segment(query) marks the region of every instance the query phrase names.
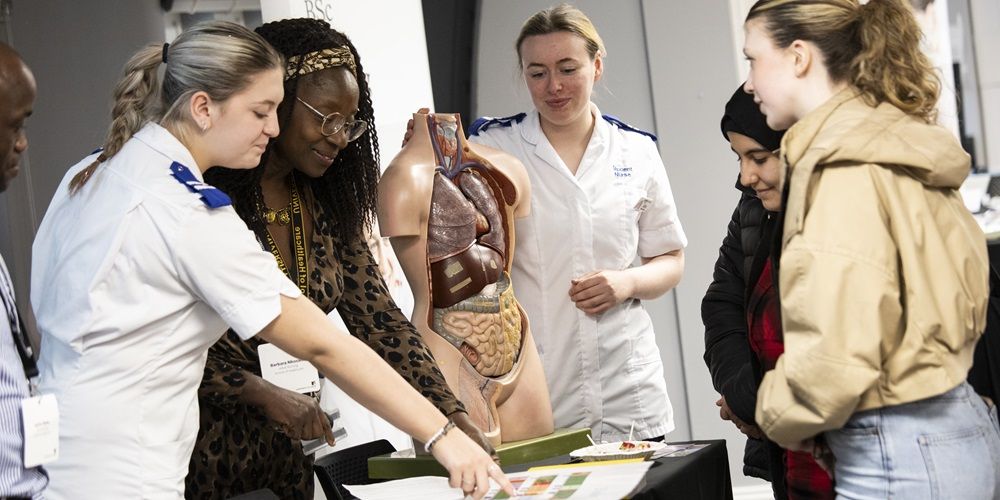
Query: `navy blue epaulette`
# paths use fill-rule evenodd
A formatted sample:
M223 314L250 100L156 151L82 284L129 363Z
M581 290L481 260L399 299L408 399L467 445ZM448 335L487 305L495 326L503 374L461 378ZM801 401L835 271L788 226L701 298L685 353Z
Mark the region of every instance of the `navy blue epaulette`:
M634 132L651 138L654 142L658 141L657 136L652 133L639 129L633 127L627 124L616 117L606 114L602 116L605 120L623 130Z
M189 169L184 165L178 162L174 161L170 167L171 174L177 181L186 186L191 193L197 194L205 205L212 209L218 208L231 205L231 199L222 191L212 186L199 181Z
M469 136L477 136L480 132L488 129L492 126L498 126L502 128L510 127L515 123L519 123L525 118L526 114L522 112L511 116L499 118L480 117L473 122L469 128Z

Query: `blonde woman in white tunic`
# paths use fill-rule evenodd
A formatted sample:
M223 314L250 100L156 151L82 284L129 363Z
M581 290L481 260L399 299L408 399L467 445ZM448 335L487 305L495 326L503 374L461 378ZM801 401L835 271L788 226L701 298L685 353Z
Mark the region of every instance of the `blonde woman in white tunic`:
M594 83L601 79L605 50L596 29L582 12L566 4L534 14L525 24L516 43L521 69L536 109L503 119L480 119L470 127L470 140L503 150L523 161L529 174L533 192L530 216L517 220L518 256L511 276L518 285L517 293L531 320L548 382L557 427L591 427L594 437L610 441L626 439L634 421L634 438L660 438L674 427L661 361L649 316L640 301L656 298L676 286L683 274L685 237L678 219L667 176L652 135L634 129L613 117L603 116L590 99Z
M40 391L58 397L60 425L60 458L47 467L51 480L46 498L180 499L198 427L197 393L209 347L230 327L246 339L257 334L296 357L310 362L357 400L409 434L432 445L430 450L451 474L451 484L478 498L488 491L490 476L509 489L509 483L487 454L461 432L363 343L339 331L283 274L234 211L227 196L202 182L202 172L218 164L237 169L257 166L266 144L278 134L276 108L283 98L283 61L258 35L233 23L214 22L191 29L169 45L144 47L129 62L115 92L114 120L103 152L92 154L70 169L50 205L33 246L32 302L42 336ZM156 75L165 66L162 86Z

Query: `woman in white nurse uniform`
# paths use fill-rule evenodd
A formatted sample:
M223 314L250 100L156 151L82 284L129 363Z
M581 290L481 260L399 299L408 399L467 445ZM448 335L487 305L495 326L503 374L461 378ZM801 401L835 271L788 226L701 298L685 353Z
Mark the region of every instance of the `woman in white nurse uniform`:
M312 363L357 400L424 443L451 474L451 485L480 498L489 488L489 475L509 489L509 483L487 454L461 432L450 431L454 425L360 341L336 331L323 314L278 269L272 256L264 251L234 211L226 194L202 182L202 171L218 164L238 169L256 166L266 146L278 133L276 108L283 98L281 57L258 35L230 22L203 24L179 36L172 45L144 47L129 62L115 92L114 119L103 152L91 155L70 169L50 205L33 245L32 302L42 335L40 391L57 396L61 429L59 459L47 466L51 479L46 498L98 499L182 498L188 464L198 429L197 391L209 348L229 326L245 338L259 335L292 355ZM162 86L155 75L165 65Z
M613 117L603 116L589 98L603 68L604 45L589 19L577 9L564 5L537 13L526 21L516 43L522 73L536 109L504 119L478 119L470 129L470 140L509 152L525 163L533 187L531 214L517 222L518 253L512 272L518 295L531 320L548 382L556 427L590 427L594 436L607 441L624 440L634 424L634 438L660 438L674 427L660 356L649 316L639 300L656 298L674 287L681 279L686 238L678 220L666 173L652 135L633 129ZM633 266L638 255L642 265Z

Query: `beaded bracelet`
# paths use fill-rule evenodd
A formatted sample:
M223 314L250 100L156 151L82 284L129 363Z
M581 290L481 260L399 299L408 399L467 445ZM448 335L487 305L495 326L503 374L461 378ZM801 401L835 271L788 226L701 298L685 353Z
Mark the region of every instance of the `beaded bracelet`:
M425 451L429 454L431 453L431 450L435 443L439 440L448 432L457 425L450 419L446 424L433 435L427 442L424 447Z

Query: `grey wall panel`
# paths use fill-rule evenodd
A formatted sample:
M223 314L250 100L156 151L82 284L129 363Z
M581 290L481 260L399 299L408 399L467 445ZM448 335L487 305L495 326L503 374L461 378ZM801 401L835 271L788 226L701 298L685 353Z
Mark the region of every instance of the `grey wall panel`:
M761 483L742 475L742 453L745 439L732 424L721 420L714 402L718 399L703 360L704 345L700 303L710 281L720 245L739 196L733 185L739 172L736 159L720 132L719 124L725 103L740 82L732 47L741 45L734 41L729 4L721 1L685 0L664 1L644 0L643 9L647 36L655 118L661 135L660 150L665 162L675 167L669 170L673 190L689 241L684 280L676 290L687 395L694 439L727 438L734 487Z
M110 118L111 94L125 61L144 44L163 40L164 27L159 2L123 0L46 0L14 2L7 28L15 48L32 69L37 80L38 92L33 115L27 124L29 167L0 199L0 222L4 241L0 245L12 273L22 312L29 319L29 329L33 329L28 306L31 241L52 196L67 168L101 144Z

